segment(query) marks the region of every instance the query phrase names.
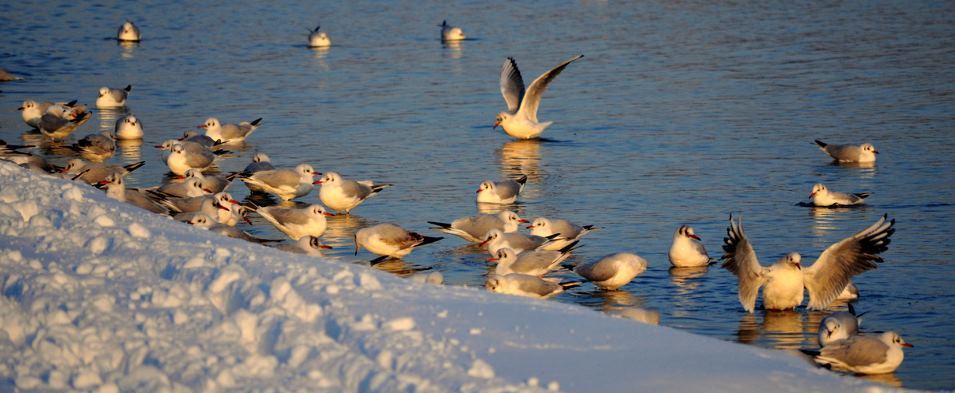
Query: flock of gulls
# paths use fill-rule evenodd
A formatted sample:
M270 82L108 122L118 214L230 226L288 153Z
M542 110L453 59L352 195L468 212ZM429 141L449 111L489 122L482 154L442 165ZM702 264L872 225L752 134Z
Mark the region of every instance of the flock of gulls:
M104 189L108 197L227 236L259 243L272 243L278 241L258 238L235 227L239 221L251 222L246 215L257 214L295 242L272 246L289 252L317 255L329 247L320 240L327 227L327 216L346 214L392 185L349 179L335 172L320 173L305 163L290 168L274 167L265 153L257 153L242 172L220 174L213 170L232 145L241 144L257 130L262 119L228 125L212 117L197 127L205 132L191 131L155 146L164 151L165 163L172 174L161 185L143 188L127 188L123 177L146 164L142 161L124 166L102 163L114 154L117 140L142 140L143 126L132 113L118 119L112 132L88 135L68 147L78 156L61 167L48 162L44 157L24 151L36 146L0 143L0 158L39 173L62 177ZM476 203L501 206L500 213L483 213L446 222L429 221L434 230L459 237L486 249L494 266L486 281L486 288L493 292L541 298L550 297L585 280L606 291L623 287L648 268L646 259L631 253L615 253L578 265L562 265L587 234L597 229L594 225L580 225L561 219L540 217L530 221L505 208L518 199L528 177L481 182L476 191ZM859 296L850 278L877 267L894 231L894 221L885 216L861 231L826 248L812 265L805 268L798 253L791 253L769 266L761 265L739 219L731 216L723 246L722 266L738 277L738 299L745 310L753 313L760 290L766 310L791 310L801 305L808 291L810 309L826 309L837 299L851 300ZM860 317L851 308L825 316L819 327L819 350L805 350L816 362L829 368L856 373L886 373L894 371L903 361L902 347L912 347L895 333L859 334ZM526 89L515 59L508 57L501 68L500 87L507 109L496 116L494 127L501 126L507 135L520 139L538 138L551 123L538 121L537 110L546 88L562 71L584 55L575 55L538 77ZM51 140L63 140L93 116L91 110L76 102L38 102L26 100L19 109L26 124ZM443 239L413 232L391 222L358 229L354 234L355 255L362 248L379 256L370 263L406 256L416 248ZM677 227L668 256L673 267L702 267L714 264L691 225ZM318 184L320 204L292 207L240 204L226 190L236 179L244 183L252 193L271 194L285 202L308 195ZM837 145L815 140L816 144L838 164L873 165L878 152L871 144ZM814 206L849 206L863 204L869 193L845 193L832 191L822 184L815 184L809 196ZM125 109L133 86L121 88L102 87L94 105L100 109ZM140 42L140 30L129 20L118 29L117 41ZM308 32L309 47L330 47L330 37L318 27ZM465 32L444 22L440 25L442 41L464 40ZM581 280L561 281L546 275L563 268L578 274ZM529 234L518 231L526 223Z

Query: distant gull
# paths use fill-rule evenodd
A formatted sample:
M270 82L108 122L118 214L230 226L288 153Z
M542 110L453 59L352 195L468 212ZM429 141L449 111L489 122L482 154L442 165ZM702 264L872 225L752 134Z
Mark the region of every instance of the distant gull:
M809 196L813 204L820 207L843 206L860 205L865 203L865 199L872 194L866 192L850 194L846 193L830 191L825 185L818 183L813 186Z
M842 145L828 144L819 140L814 141L820 148L824 152L832 157L836 161L843 163L868 163L875 162L878 152L872 144L866 143L859 145Z
M494 182L490 180L486 180L482 182L476 192L477 194L476 199L478 203L503 204L510 204L515 202L518 196L527 180L527 176L523 175L515 180L505 180L498 182Z
M313 30L309 30L309 35L308 39L309 43L309 47L316 48L325 48L331 46L331 40L325 32L320 31L320 25Z
M451 26L447 24L446 20L438 27L441 27L441 36L443 41L457 41L464 40L466 37L463 31L460 27Z
M127 20L119 28L117 32L117 40L127 42L137 42L141 41L141 35L138 27L132 22Z
M507 105L507 110L498 114L494 125L495 129L499 124L509 136L520 139L529 139L538 137L552 122L538 122L537 113L542 96L551 82L571 63L583 57L583 55L576 55L535 79L525 92L524 81L515 61L511 56L506 59L501 69L500 88Z

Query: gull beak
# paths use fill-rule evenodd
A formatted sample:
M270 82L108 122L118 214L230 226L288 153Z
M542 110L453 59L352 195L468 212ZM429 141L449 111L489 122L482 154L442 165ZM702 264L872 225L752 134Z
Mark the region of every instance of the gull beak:
M486 261L489 262L496 262L500 259L492 257L491 258L487 258Z
M319 245L319 248L324 249L333 249L333 247L327 245L321 244L323 245Z
M519 219L518 222L523 223L529 223L529 221L525 219ZM530 228L529 226L528 228Z
M477 188L476 193L480 193L482 190L483 189L478 189Z
M162 145L156 145L153 147L160 149L164 148L163 147Z
M915 346L911 344L906 342L903 342L899 344L901 345L901 346L909 348L913 348Z
M687 236L690 237L699 241L702 239L697 235L695 234L691 234Z
M798 263L793 263L793 265L798 269L796 270L801 270L801 265Z
M818 192L811 192L809 196L809 198L811 198Z
M530 225L525 228L529 229L533 229L535 227L532 225Z
M230 203L234 204L238 204L241 203L236 200L229 200Z
M500 121L495 121L495 122L492 127L492 129L496 129L500 124Z
M207 193L212 194L214 193L210 190L206 188L203 188L202 190Z
M226 211L230 211L230 209L225 207L226 206L220 205L218 205L219 209L225 210Z
M485 244L490 240L485 240L480 243L479 242L479 247L481 247L485 246Z
M250 219L246 216L243 215L242 217L245 222L249 225L253 225L253 224Z
M202 125L198 125L197 128L199 128L206 129L208 126L204 124L200 124Z
M311 184L316 185L320 185L322 184L322 180L316 180Z
M323 215L327 217L333 217L336 215L328 212L324 212Z
M25 108L21 106L22 107L18 107L17 110L19 111L23 111Z
M880 153L876 150L873 150L873 153L878 154Z

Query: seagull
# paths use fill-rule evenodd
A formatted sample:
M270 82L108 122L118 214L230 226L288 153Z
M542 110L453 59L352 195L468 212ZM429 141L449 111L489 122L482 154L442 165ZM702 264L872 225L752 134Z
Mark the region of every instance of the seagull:
M183 136L176 140L181 141L192 142L197 143L205 147L210 149L219 144L219 143L211 138L194 130L188 130L183 133Z
M572 242L577 242L584 236L597 228L592 225L579 226L563 219L548 219L543 217L539 217L534 219L528 229L530 229L532 235L547 237L553 235L558 235L558 237L544 245L541 249L546 250L553 251L562 249Z
M479 243L479 247L487 247L489 254L496 255L498 250L505 248L509 248L518 253L526 251L539 249L559 235L552 235L549 237L544 237L532 235L526 235L522 233L516 232L505 233L498 229L492 229L487 232L485 240Z
M849 304L849 311L840 311L831 313L821 320L818 332L818 339L820 347L824 347L832 342L845 339L858 334L861 321L861 315L856 315L853 307Z
M813 186L809 196L814 206L825 207L848 206L865 204L864 200L872 194L867 192L850 194L846 193L830 191L825 185L818 183Z
M288 252L308 255L313 256L323 256L322 250L327 249L332 249L332 247L321 243L319 237L309 236L304 236L294 243L278 245L274 248Z
M526 251L519 254L508 248L503 248L498 250L495 256L487 259L488 262L497 262L495 269L495 274L500 275L504 275L512 273L518 273L541 277L558 267L560 263L569 258L571 252L577 244L577 242L572 242L562 249L557 251Z
M104 131L100 134L91 134L86 136L69 147L79 153L84 157L96 161L102 161L110 157L114 154L116 147L112 134L108 131Z
M117 35L117 40L127 42L137 42L141 41L141 37L139 29L132 22L127 20L118 30Z
M887 221L887 215L883 215L876 223L861 231L828 247L819 257L813 265L805 269L800 265L801 257L799 253L790 253L769 267L761 266L753 249L742 228L741 222L731 219L724 243L723 266L737 276L740 303L746 311L753 313L759 289L763 286L763 304L766 309L779 310L793 309L802 303L804 296L804 287L810 293L809 309L825 309L844 289L852 276L877 267L876 263L884 260L878 254L888 249L895 220Z
M268 207L253 207L252 210L256 212L279 230L287 235L293 240L298 240L306 236L319 237L324 233L327 227L327 223L326 216L332 216L332 214L326 212L324 208L320 205L315 204L302 208L290 208L274 206Z
M224 176L212 174L203 174L201 170L193 168L186 170L184 175L187 179L192 178L196 178L200 180L202 187L212 193L222 192L231 185L232 182L240 173L230 173Z
M241 143L257 129L262 119L261 117L251 122L242 122L238 125L234 124L220 124L219 120L215 118L208 118L203 124L197 126L206 130L206 135L214 140L219 141L226 144Z
M323 48L331 46L331 40L325 32L320 32L320 25L313 30L309 30L309 47L314 48Z
M294 168L285 168L261 171L246 176L242 175L239 179L246 183L250 190L255 191L260 189L265 192L273 194L286 201L307 195L313 189L313 183L314 175L321 175L321 172L315 172L313 168L307 164L300 164Z
M37 123L36 128L44 135L52 139L62 139L67 137L77 128L82 125L92 117L92 112L85 111L85 107L80 106L75 107L60 105L53 105L42 115Z
M116 139L121 140L137 140L142 139L144 134L141 122L136 116L130 114L119 118L116 122L114 134Z
M198 197L196 196L211 195L222 190L214 191L204 187L202 180L203 179L191 177L182 182L172 183L168 183L158 187L155 191L167 196L181 198ZM190 171L194 171L196 169L190 169Z
M187 222L199 215L204 215L209 217L216 223L228 226L235 226L238 222L241 219L251 224L244 214L244 208L227 193L222 192L214 195L207 195L198 197L184 198L168 198L157 201L173 211L180 210L173 215L174 219L181 222Z
M99 95L96 101L96 107L102 109L114 109L126 107L126 103L128 94L131 90L131 85L127 85L126 87L121 89L117 88L103 87L99 88Z
M13 81L18 80L22 80L23 78L14 75L10 73L6 70L2 68L0 68L0 82Z
M145 161L141 161L123 166L114 164L94 163L88 163L78 158L70 160L61 172L71 176L72 180L79 180L91 185L97 184L105 180L108 176L113 175L122 177L135 170L145 165Z
M668 254L669 259L672 265L676 267L696 267L707 266L711 261L703 245L699 236L695 234L694 229L688 225L681 225L676 231L673 236L673 241Z
M357 181L342 178L337 172L326 172L322 179L314 181L314 184L321 185L319 196L323 204L334 210L348 214L354 208L366 200L386 188L392 186L392 184L374 184L371 180Z
M16 154L8 154L0 155L0 160L8 161L34 172L42 174L52 174L58 172L62 169L51 163L41 156L28 153L18 153Z
M520 139L528 139L537 138L552 122L538 122L537 113L542 96L550 83L571 63L583 57L582 53L572 57L534 80L525 93L524 81L515 61L511 56L506 59L501 69L500 88L507 105L507 111L501 112L497 115L494 128L500 125L509 136Z
M900 366L904 358L903 347L914 347L906 342L896 333L891 331L882 333L876 336L867 336L857 335L830 343L818 351L803 351L815 356L814 361L821 365L860 374L880 374L893 372Z
M637 255L629 253L617 253L607 255L596 261L581 264L574 267L573 271L582 277L594 283L597 287L607 290L615 290L625 285L647 269L648 262L643 258Z
M217 223L210 217L201 213L191 218L186 222L191 225L217 233L224 236L261 244L271 242L277 242L277 240L264 239L253 236L241 230L234 227Z
M271 162L270 158L266 153L258 152L253 157L251 163L246 166L240 174L246 175L250 175L257 172L266 170L270 170L275 169Z
M854 283L850 281L839 295L836 300L849 301L855 300L859 298L859 289Z
M166 159L166 163L172 173L180 176L184 176L187 170L193 168L201 171L209 169L214 163L217 157L215 153L197 144L191 144L188 142L177 142L172 145L170 149L170 153Z
M523 175L515 180L505 180L498 182L494 182L490 180L486 180L481 183L476 191L477 194L476 199L478 203L503 204L511 204L515 202L519 193L522 191L523 187L527 180L527 176Z
M154 213L163 214L169 214L169 210L164 206L156 202L150 198L145 190L137 188L126 188L124 181L122 176L111 174L98 184L106 186L106 195L111 198L121 202L125 202Z
M226 206L230 204L234 201L230 194L224 192L213 194L206 193L205 190L199 190L200 194L192 192L185 196L176 196L165 193L159 190L147 190L148 196L153 200L167 208L172 213L188 213L203 212L213 217L217 214L216 210L221 204L224 210L229 210ZM194 183L196 179L191 179L189 182L177 184L187 184ZM188 219L183 219L179 221L185 221ZM209 201L207 206L204 205Z
M528 223L528 221L522 218L512 211L503 211L497 214L480 214L473 216L464 217L454 220L451 224L432 221L428 221L428 223L435 225L432 229L457 236L467 241L474 243L479 243L485 240L488 232L492 229L497 229L505 233L516 232L520 223Z
M23 121L29 126L33 128L37 128L41 117L53 106L64 106L71 107L76 104L76 101L54 103L52 102L37 102L33 100L24 100L18 109L21 113Z
M580 282L559 282L555 279L547 279L525 274L515 273L500 275L494 274L489 276L484 286L491 292L535 298L545 298L553 296L573 287L579 286Z
M377 263L389 257L399 259L410 253L416 247L432 243L444 238L441 237L430 237L421 235L415 232L408 231L394 224L388 223L383 223L358 230L354 235L355 247L355 255L363 245L368 251L383 257L373 260L373 263Z
M814 140L821 150L832 157L836 161L842 163L871 163L876 161L876 155L878 152L872 144L866 143L859 145L837 145L825 143L819 140Z
M454 27L447 24L446 20L438 27L441 27L441 36L443 41L457 41L464 40L466 37L461 28L459 27Z

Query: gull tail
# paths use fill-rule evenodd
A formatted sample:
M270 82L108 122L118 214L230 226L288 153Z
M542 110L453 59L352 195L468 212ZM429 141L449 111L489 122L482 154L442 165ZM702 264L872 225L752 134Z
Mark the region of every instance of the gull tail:
M864 192L860 193L852 194L862 199L864 199L872 195L870 192Z
M128 172L132 172L140 168L145 165L145 161L140 161L135 163L124 166L124 167Z
M819 147L824 149L828 144L821 141L817 139L813 141L819 146Z
M258 126L262 120L262 118L258 118L249 123L253 126Z
M386 188L393 186L393 184L390 184L387 183L383 184L377 184L372 186L372 194L377 193L381 191Z
M132 88L132 86L131 85L127 85L123 90L127 91L125 92L130 92Z
M443 237L436 237L422 236L423 241L416 246L420 246L436 242L443 239Z
M526 175L522 175L522 176L514 180L522 186L527 182L528 178L528 176Z
M436 227L432 229L451 229L451 224L438 222L431 221L427 221L428 223L436 226Z

